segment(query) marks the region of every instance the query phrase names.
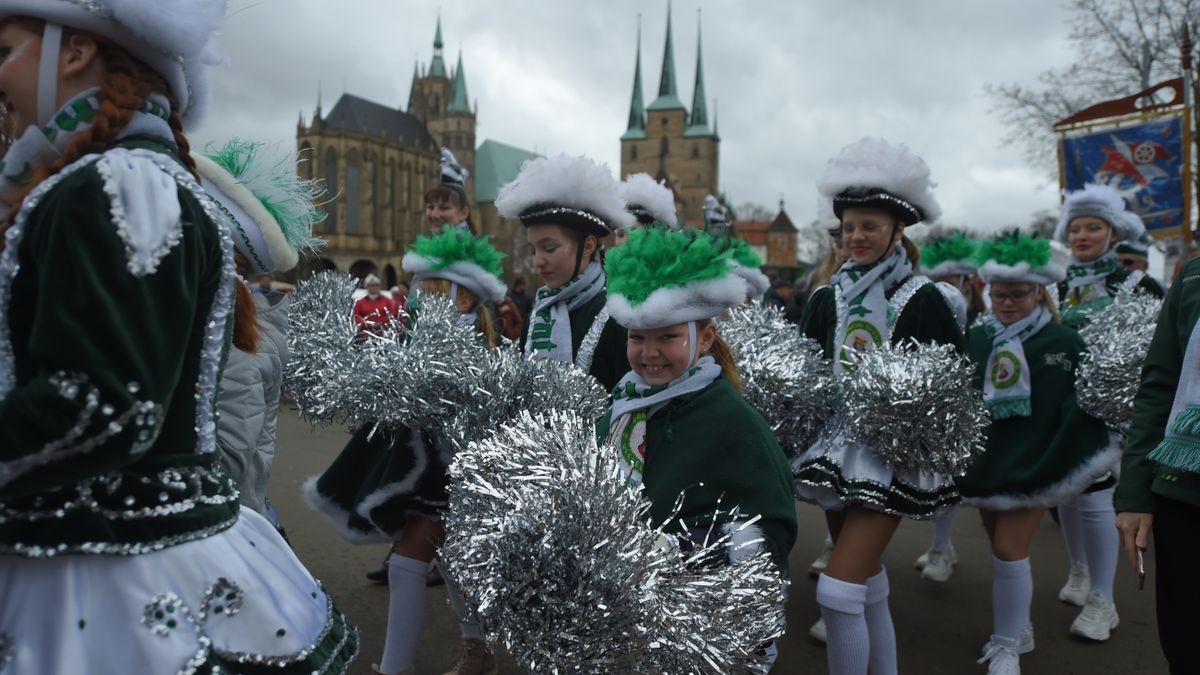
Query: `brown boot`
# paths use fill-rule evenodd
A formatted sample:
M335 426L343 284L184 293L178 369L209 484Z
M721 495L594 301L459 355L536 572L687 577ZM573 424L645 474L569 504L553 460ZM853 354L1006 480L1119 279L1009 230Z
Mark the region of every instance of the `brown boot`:
M484 642L473 638L463 638L463 653L455 667L442 675L498 675L498 669L495 656L489 652Z

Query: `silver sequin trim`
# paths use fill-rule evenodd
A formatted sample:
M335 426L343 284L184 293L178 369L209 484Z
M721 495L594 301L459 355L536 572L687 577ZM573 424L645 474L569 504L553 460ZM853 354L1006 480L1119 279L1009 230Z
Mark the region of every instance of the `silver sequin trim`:
M161 245L152 252L146 265L138 262L136 249L130 237L127 214L121 199L121 191L113 176L107 152L96 164L96 168L102 179L104 191L109 199L111 219L116 228L118 235L124 244L129 272L137 278L155 273L161 261L183 238L182 219L176 222ZM124 152L120 148L109 152Z
M887 192L882 191L859 197L848 197L838 196L833 199L833 203L852 204L858 204L880 200L892 202L900 206L911 213L917 222L921 221L923 217L921 211L911 203Z
M598 343L609 318L609 313L607 307L603 307L597 315L581 343L575 362L576 367L584 372L589 372Z
M522 212L518 218L524 222L526 219L539 218L547 216L566 215L571 215L582 218L596 225L606 231L611 233L614 229L613 226L598 216L590 212L578 209L558 206L553 206Z

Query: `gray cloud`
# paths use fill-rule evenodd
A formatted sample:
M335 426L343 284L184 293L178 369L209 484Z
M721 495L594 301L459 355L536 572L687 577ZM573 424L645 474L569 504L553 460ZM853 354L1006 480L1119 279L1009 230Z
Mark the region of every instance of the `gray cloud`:
M675 63L681 97L690 107L696 55L696 9L703 7L705 77L709 99L719 99L723 188L735 202L756 201L772 206L782 195L796 221L807 221L816 211L815 180L827 160L843 146L867 134L910 144L931 166L947 222L990 228L1025 222L1035 210L1056 206L1057 183L1042 171L1028 166L1016 148L1000 147L1004 131L983 92L984 82L1032 82L1041 70L1067 62L1065 13L1056 3L1034 0L944 2L940 0L852 0L709 2L682 0L674 3ZM605 3L526 0L486 3L448 0L440 6L448 61L453 63L461 46L470 95L479 105L478 140L490 138L543 152L584 153L619 168L619 135L625 130L631 87L638 12L643 12L643 82L648 102L657 94L667 3L614 0ZM428 63L438 5L404 0L262 0L236 3L218 43L231 65L214 73L215 95L210 117L193 135L198 145L233 135L291 144L299 114L311 118L320 81L326 111L344 91L398 107L406 103L415 59Z

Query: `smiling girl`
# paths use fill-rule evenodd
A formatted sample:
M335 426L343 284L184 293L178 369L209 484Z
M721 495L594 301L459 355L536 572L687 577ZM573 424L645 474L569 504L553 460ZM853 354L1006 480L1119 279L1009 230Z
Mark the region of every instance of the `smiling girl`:
M607 391L628 371L624 330L604 312L606 275L602 266L601 238L630 227L635 222L620 195L619 186L608 169L584 157L534 158L525 164L515 180L503 187L495 203L502 217L519 219L525 227L529 254L543 284L537 291L534 307L520 345L530 358L549 358L573 364L594 376Z
M451 151L446 148L441 148L440 174L439 183L424 194L426 222L432 232L436 232L443 227L455 227L474 232L469 203L465 189L469 172L459 164Z
M836 378L845 378L853 371L855 352L905 340L962 346L964 338L953 311L935 284L913 272L918 257L915 246L904 237L905 226L936 219L941 212L932 193L928 167L905 146L867 138L846 148L830 162L818 185L823 209L837 216L849 258L827 286L815 292L807 304L801 326L803 333L823 345L826 357L832 359ZM881 557L902 518L931 519L960 499L949 478L930 471L894 470L879 459L871 448L847 442L841 432L818 442L795 458L796 496L824 507L834 547L816 590L826 630L830 671L835 675L895 674L897 668L894 631L887 603L889 585Z
M205 65L215 61L209 41L225 16L224 0L0 0L0 97L13 115L20 137L0 164L0 230L0 488L0 668L13 673L345 672L357 650L357 634L266 518L238 504L238 493L219 463L215 398L232 322L236 276L232 223L200 185L183 128L198 121L208 87Z

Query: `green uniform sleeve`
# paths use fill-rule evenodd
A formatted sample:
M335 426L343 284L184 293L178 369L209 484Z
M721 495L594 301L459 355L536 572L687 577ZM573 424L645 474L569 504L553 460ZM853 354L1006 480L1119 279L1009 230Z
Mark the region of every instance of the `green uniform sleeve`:
M60 183L30 215L18 252L21 268L14 280L14 290L24 285L21 297L33 297L32 304L10 306L7 318L18 369L15 386L0 404L0 501L30 493L46 483L72 482L135 462L153 442L180 375L184 346L191 335L196 290L182 274L156 273L138 277L127 269L125 246L109 217L110 205L95 167L81 169ZM171 255L184 255L177 244Z
M925 285L913 295L898 318L892 333L892 343L906 339L914 339L919 343L948 344L953 346L960 353L965 349L965 337L952 310L945 298L933 283Z
M610 317L602 330L593 358L589 373L594 376L605 391L610 393L624 376L631 370L627 359L626 330Z
M833 333L836 322L836 310L833 291L832 287L827 286L815 290L805 305L800 324L800 329L803 335L815 341L821 345L825 358L832 358L832 345Z
M1182 366L1184 351L1196 319L1195 312L1181 312L1185 296L1197 296L1200 289L1200 266L1194 260L1181 271L1179 280L1167 293L1141 375L1141 384L1135 397L1133 417L1130 430L1125 440L1121 476L1116 496L1116 509L1120 512L1151 513L1153 508L1152 486L1157 465L1146 457L1163 439Z

